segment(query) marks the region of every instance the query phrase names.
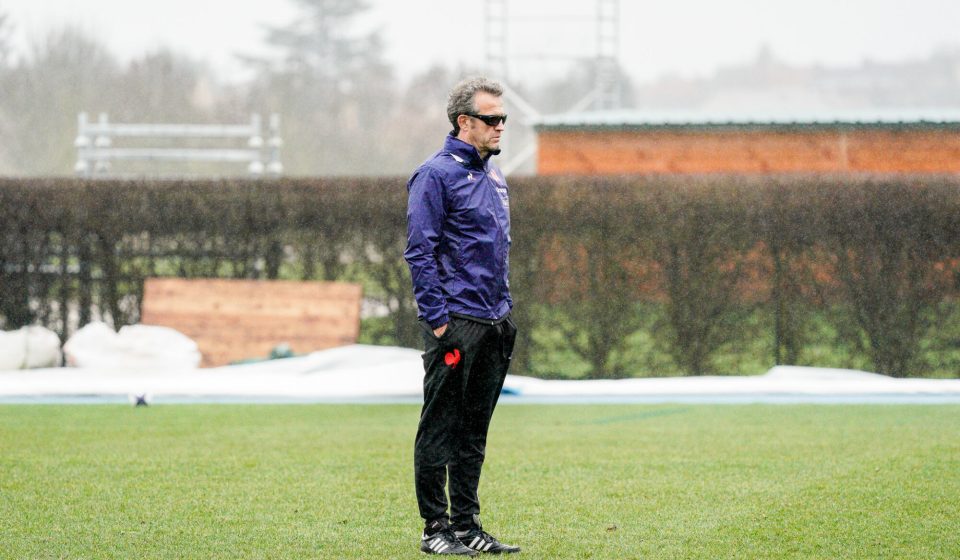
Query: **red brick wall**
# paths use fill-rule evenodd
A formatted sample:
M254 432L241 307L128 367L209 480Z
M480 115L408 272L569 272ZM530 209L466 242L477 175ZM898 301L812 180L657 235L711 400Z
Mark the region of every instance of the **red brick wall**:
M960 172L960 130L924 128L882 129L786 129L781 127L775 130L751 129L709 129L630 131L575 130L542 131L539 135L538 172L543 175L568 174L590 174L772 172Z

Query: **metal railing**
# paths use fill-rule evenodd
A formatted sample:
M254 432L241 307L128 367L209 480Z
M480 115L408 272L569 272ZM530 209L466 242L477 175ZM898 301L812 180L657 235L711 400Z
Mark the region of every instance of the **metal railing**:
M83 176L111 176L112 163L120 161L198 163L246 163L249 175L259 176L265 173L276 176L284 172L279 153L283 143L279 133L280 122L279 115L273 114L269 118L268 139L264 141L260 114L253 114L248 124L157 124L111 123L106 113L101 113L97 122L89 122L87 113L81 112L78 116L78 133L74 144L77 150L76 174ZM217 147L114 147L114 139L131 138L143 140L174 139L188 141L200 139L219 143ZM245 147L238 147L238 140L246 139Z

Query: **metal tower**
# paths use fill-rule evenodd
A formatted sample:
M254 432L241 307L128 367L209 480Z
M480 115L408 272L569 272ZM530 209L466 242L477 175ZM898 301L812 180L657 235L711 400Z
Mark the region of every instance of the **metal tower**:
M523 24L533 22L541 26L553 26L539 31L558 31L558 24L564 23L582 26L585 38L595 33L595 52L581 54L546 52L511 52L508 29L516 33L516 27L508 25L510 21L507 4L509 0L484 0L486 72L489 76L500 81L504 88L504 99L521 114L511 122L521 125L510 136L509 144L504 146L505 162L501 169L508 175L519 169L536 154L536 136L531 125L540 119L540 112L511 88L510 62L534 61L539 64L547 60L590 61L594 67L592 91L567 110L580 111L589 108L596 110L618 109L621 105L619 55L620 0L595 0L595 15L566 16L548 12L530 18L514 14L514 23L525 29ZM520 75L523 71L513 66L513 75Z
M621 104L619 72L619 0L597 0L597 46L596 69L596 86L597 96L595 107L602 110L619 108Z
M567 54L548 53L510 52L508 28L509 18L507 0L485 0L485 64L487 73L503 82L510 82L509 60L523 61L528 60L540 61L550 59L591 60L594 66L595 87L590 99L579 105L585 106L589 103L593 109L615 109L621 106L619 61L620 23L620 0L595 0L595 17L577 18L585 26L594 26L595 40L595 53L579 56ZM559 16L549 13L534 17L537 23L546 25L571 21L571 16Z
M485 0L485 16L486 22L485 29L486 69L492 78L505 82L509 80L507 58L507 13L506 0Z

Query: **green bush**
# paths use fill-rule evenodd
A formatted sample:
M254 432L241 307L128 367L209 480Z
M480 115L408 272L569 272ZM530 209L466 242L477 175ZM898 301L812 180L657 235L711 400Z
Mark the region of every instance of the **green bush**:
M850 364L894 375L949 375L960 349L956 307L960 277L960 179L952 176L734 175L608 178L532 177L512 179L513 239L511 283L521 335L513 371L550 377L614 378L638 374L751 373L777 363ZM404 260L406 191L404 178L243 180L100 181L61 179L0 179L0 326L11 328L39 322L65 336L97 317L118 326L138 321L144 278L154 276L355 280L390 312L386 318L365 321L363 340L417 347L420 343L409 276Z

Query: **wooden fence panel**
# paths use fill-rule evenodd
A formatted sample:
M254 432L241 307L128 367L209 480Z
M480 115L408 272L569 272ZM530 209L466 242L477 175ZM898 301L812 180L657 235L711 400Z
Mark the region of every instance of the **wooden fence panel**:
M288 344L295 353L305 353L327 348L355 343L359 335L362 288L356 284L337 282L212 279L149 278L145 281L141 323L168 326L181 332L198 342L205 367L217 366L248 358L266 357L273 348L282 343Z

